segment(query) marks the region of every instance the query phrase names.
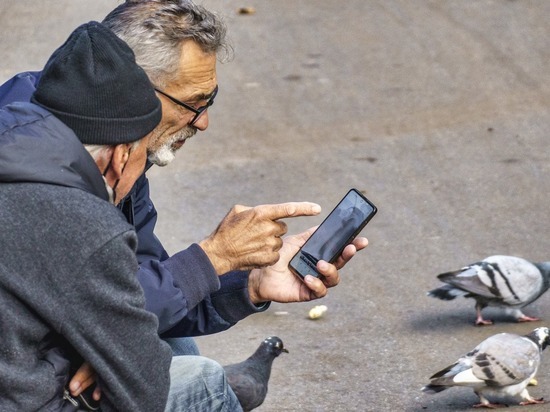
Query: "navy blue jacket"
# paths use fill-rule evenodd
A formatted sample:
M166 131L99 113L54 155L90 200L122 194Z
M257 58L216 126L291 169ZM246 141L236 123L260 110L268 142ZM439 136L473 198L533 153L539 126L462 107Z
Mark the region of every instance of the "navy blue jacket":
M145 172L138 180L130 192L119 206L130 223L134 225L138 236L137 258L140 265L137 276L146 296L146 309L156 314L159 320L159 334L164 337L198 336L219 332L227 329L250 314L266 310L269 304L257 307L248 298L248 271L234 271L219 277L215 271L206 255L196 243L170 257L154 233L157 216L156 210L149 196L149 184ZM41 72L24 72L15 76L0 87L0 107L18 101L28 102L40 77Z

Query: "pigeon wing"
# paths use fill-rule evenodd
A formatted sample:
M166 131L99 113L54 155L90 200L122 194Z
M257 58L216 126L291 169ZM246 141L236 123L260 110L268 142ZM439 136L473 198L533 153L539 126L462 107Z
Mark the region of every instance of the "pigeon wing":
M472 367L472 373L478 378L487 382L487 386L506 386L516 384L531 378L536 372L540 363L540 352L536 345L530 340L526 338L515 334L502 333L493 336L482 342L478 347L479 352L475 354Z
M470 356L467 355L462 357L456 362L437 372L430 377L430 385L439 386L473 386L483 382L471 374L472 360ZM469 376L470 378L464 379L465 376Z
M492 256L483 260L491 267L484 271L479 273L480 280L487 285L491 285L498 289L501 299L506 303L510 305L520 305L530 303L542 293L544 281L543 277L539 269L532 263L522 258L511 256Z
M438 279L445 283L471 294L488 298L493 299L498 295L492 287L483 282L479 273L484 271L482 264L482 262L478 262L463 268L457 271L448 272L438 275Z

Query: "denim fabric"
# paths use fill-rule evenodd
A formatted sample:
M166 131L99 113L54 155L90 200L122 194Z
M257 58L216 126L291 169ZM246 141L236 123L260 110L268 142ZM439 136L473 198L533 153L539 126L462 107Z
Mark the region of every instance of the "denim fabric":
M200 352L198 347L195 341L192 337L184 337L180 338L168 338L164 339L170 346L172 350L174 356L192 355L199 356Z
M235 394L228 385L222 366L216 362L207 358L198 356L174 356L172 360L170 371L171 384L165 412L202 412L206 411L213 412L243 412Z

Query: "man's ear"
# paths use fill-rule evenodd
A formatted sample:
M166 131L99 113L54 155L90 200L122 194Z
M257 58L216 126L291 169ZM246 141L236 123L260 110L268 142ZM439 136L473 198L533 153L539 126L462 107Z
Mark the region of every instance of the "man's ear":
M114 174L115 179L120 179L123 172L125 166L129 159L130 151L131 144L120 144L115 146L114 147L113 154L111 162L111 169Z

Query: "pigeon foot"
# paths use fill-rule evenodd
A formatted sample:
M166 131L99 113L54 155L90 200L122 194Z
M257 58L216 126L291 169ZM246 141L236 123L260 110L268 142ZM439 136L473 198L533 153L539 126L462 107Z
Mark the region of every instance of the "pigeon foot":
M492 325L495 323L491 320L484 320L483 318L479 317L476 320L475 325L478 326L487 326Z
M539 321L542 319L535 317L531 317L524 315L517 319L518 322L532 322Z
M483 306L478 303L477 305L476 303L476 320L475 325L478 326L483 326L492 325L494 321L490 320L487 320L483 319L482 312Z
M521 402L520 405L525 406L525 405L538 404L544 404L545 402L543 398L538 398L540 399L533 399Z

